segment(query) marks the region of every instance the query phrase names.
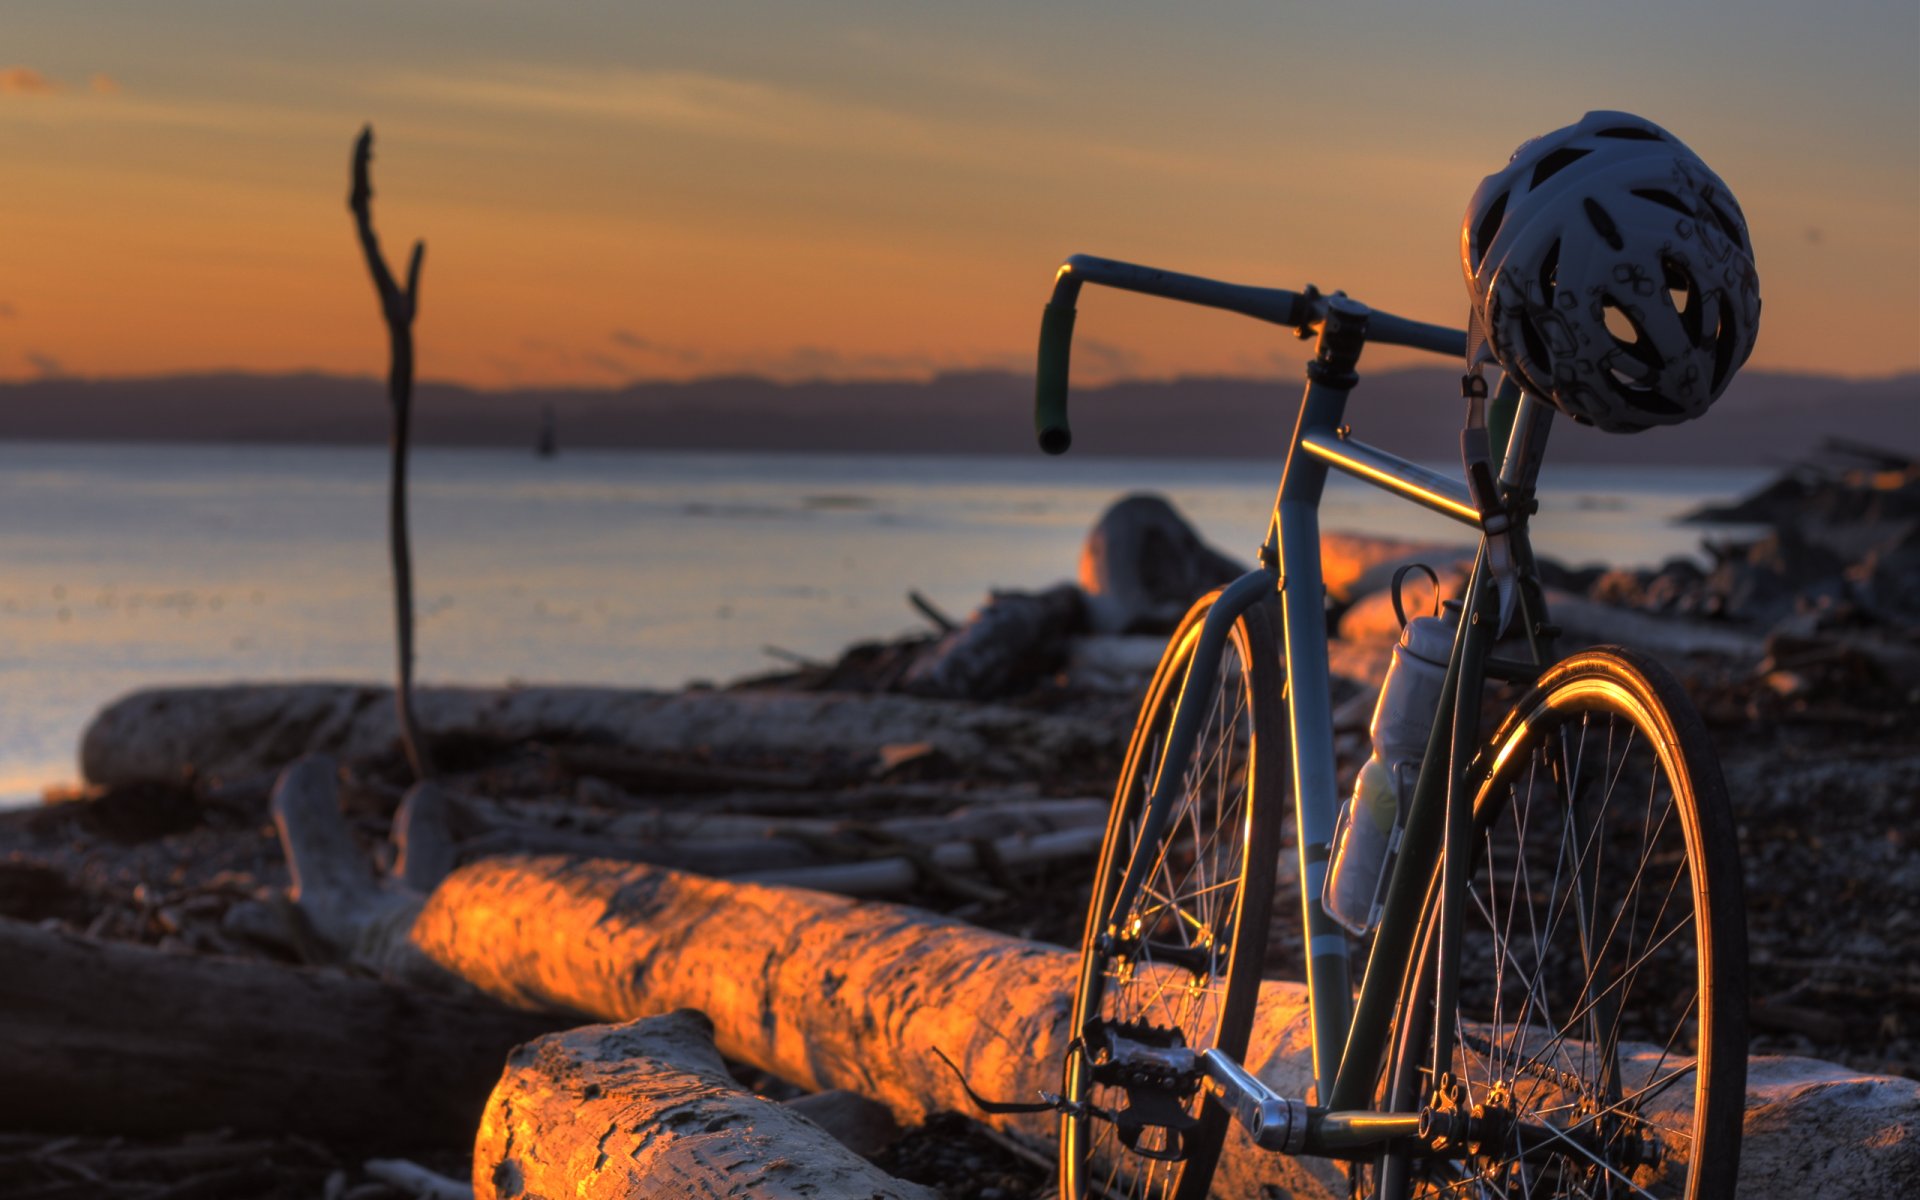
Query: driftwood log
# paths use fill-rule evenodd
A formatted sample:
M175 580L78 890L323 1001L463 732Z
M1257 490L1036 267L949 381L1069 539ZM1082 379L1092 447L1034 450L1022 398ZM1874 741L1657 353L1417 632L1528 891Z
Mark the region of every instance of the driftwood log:
M509 1049L559 1024L549 1017L504 1009L493 1001L436 996L340 973L98 941L0 919L0 1128L163 1136L218 1127L277 1136L292 1132L348 1146L397 1149L469 1137Z
M910 694L930 697L982 700L1019 691L1059 665L1066 655L1069 636L1084 623L1086 605L1080 589L1068 583L1039 593L997 592L966 623L948 632L916 659L900 681L900 689Z
M1083 542L1078 574L1080 587L1085 593L1088 625L1097 634L1170 632L1196 597L1244 573L1247 567L1207 545L1162 496L1144 493L1127 496L1105 510Z
M464 861L504 853L567 853L664 865L705 875L774 881L852 895L905 891L937 874L1018 866L1062 859L1085 859L1098 847L1109 806L1105 800L1018 797L973 804L945 815L862 820L788 817L776 818L650 808L631 810L583 810L577 806L461 797L456 803L461 821L476 831L457 844L457 856ZM821 810L834 808L833 792L821 795ZM422 893L433 886L408 882Z
M888 1176L793 1108L754 1096L731 1079L713 1043L711 1023L698 1012L679 1011L629 1024L587 1027L544 1037L515 1049L489 1101L474 1145L473 1186L481 1200L563 1195L584 1200L681 1200L749 1196L762 1200L800 1200L804 1197L858 1197L862 1200L935 1200L935 1191Z
M1393 574L1403 565L1424 562L1438 570L1464 559L1470 567L1474 551L1469 547L1341 532L1325 532L1321 538L1322 576L1329 598L1335 605L1344 606L1389 587Z
M1552 621L1562 629L1561 644L1564 650L1596 644L1623 645L1663 657L1703 653L1756 662L1764 651L1762 637L1722 622L1656 615L1601 603L1555 589L1548 589L1545 602ZM1400 628L1388 591L1366 595L1342 614L1338 625L1340 640L1353 643L1390 642L1398 639ZM1430 612L1432 592L1423 576L1411 577L1403 597L1409 617ZM1465 574L1443 575L1442 595L1451 600L1464 591Z
M419 719L441 739L456 736L511 744L529 740L608 743L636 753L675 756L708 751L718 759L812 758L826 748L857 763L876 762L888 747L924 746L984 778L1030 778L1068 763L1112 754L1127 731L1085 718L907 696L737 691L650 692L598 687L530 687L505 689L425 688L414 694ZM97 715L82 736L81 767L88 782L111 786L151 780L179 781L186 775L238 779L275 771L308 752L358 758L391 752L398 735L391 690L346 684L263 684L151 689L124 696Z
M1056 1084L1067 1033L1072 952L960 925L920 911L790 889L720 882L655 868L579 860L492 860L458 870L430 897L412 929L411 945L488 993L518 1005L624 1020L691 1006L711 1017L721 1052L813 1090L847 1088L886 1104L909 1122L939 1110L972 1111L958 1081L931 1052L937 1046L959 1063L983 1095L1024 1099ZM1818 1194L1895 1195L1920 1172L1920 1144L1910 1134L1920 1119L1920 1085L1801 1059L1756 1059L1752 1065L1741 1195L1758 1197ZM1304 987L1287 981L1264 985L1249 1063L1272 1087L1302 1095L1310 1059ZM1332 1164L1264 1154L1235 1134L1223 1159L1219 1188L1222 1195L1256 1195L1265 1186L1296 1197L1346 1195L1345 1173ZM1051 1144L1053 1120L1042 1115L992 1118L994 1123L1034 1143Z

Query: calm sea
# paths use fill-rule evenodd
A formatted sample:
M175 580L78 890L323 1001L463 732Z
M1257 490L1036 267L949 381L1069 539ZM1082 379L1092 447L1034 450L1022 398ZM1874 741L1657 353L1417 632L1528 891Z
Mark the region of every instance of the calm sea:
M649 687L721 679L779 667L778 653L828 659L849 642L901 633L921 624L904 599L915 588L958 617L973 609L990 587L1034 588L1074 577L1080 539L1108 502L1132 489L1168 495L1218 547L1247 558L1261 535L1277 478L1277 464L1041 458L806 456L568 451L547 461L519 451L423 449L413 459L419 676L428 683L585 682ZM0 447L0 803L20 802L73 775L78 732L100 705L130 690L155 684L266 679L387 680L392 666L382 449L17 443ZM1698 549L1698 530L1670 525L1673 514L1760 483L1765 471L1568 468L1551 475L1535 539L1543 552L1570 562L1650 563ZM1460 528L1350 483L1330 489L1324 527L1459 539Z

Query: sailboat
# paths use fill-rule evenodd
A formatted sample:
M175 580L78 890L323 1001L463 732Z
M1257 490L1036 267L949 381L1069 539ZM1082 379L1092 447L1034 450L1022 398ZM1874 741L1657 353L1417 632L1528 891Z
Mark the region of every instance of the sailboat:
M551 458L556 454L557 446L556 418L554 405L550 402L543 402L541 409L541 423L536 449L537 455L542 458Z

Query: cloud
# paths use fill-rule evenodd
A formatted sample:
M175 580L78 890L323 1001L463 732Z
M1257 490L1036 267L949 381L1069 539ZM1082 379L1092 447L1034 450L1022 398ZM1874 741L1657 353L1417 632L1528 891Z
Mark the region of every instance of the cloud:
M29 350L25 353L25 357L30 365L44 378L60 377L66 374L63 363L56 357L42 352Z
M90 77L89 85L90 89L95 95L118 95L123 91L120 84L114 77L104 73L96 73Z
M0 319L10 319L17 316L17 310L11 302L0 301Z
M684 364L692 364L700 361L705 357L701 351L694 348L664 345L643 337L627 329L616 329L609 335L611 341L625 349L649 356Z
M691 70L571 70L511 65L459 76L418 72L396 75L375 86L389 95L470 110L529 116L596 120L747 143L893 157L903 161L975 164L1004 168L1009 163L1041 156L1052 163L1067 158L1135 170L1182 171L1214 181L1248 175L1246 156L1196 156L1081 138L1062 140L1028 121L907 112L896 105L819 88L800 88Z
M53 95L63 90L62 85L57 81L32 68L21 66L0 68L0 95Z
M1089 367L1097 374L1113 377L1127 376L1135 373L1140 364L1139 355L1123 347L1092 339L1082 338L1073 347L1075 359Z

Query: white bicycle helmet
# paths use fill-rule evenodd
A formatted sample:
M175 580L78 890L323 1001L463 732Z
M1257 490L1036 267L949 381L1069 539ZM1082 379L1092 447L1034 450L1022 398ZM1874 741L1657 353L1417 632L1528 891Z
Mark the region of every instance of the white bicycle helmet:
M1484 179L1471 200L1461 230L1463 266L1475 318L1499 364L1525 388L1580 422L1611 432L1631 432L1699 417L1718 397L1754 347L1761 305L1747 222L1728 188L1695 153L1657 124L1629 114L1596 110L1572 125L1522 144L1504 169Z

